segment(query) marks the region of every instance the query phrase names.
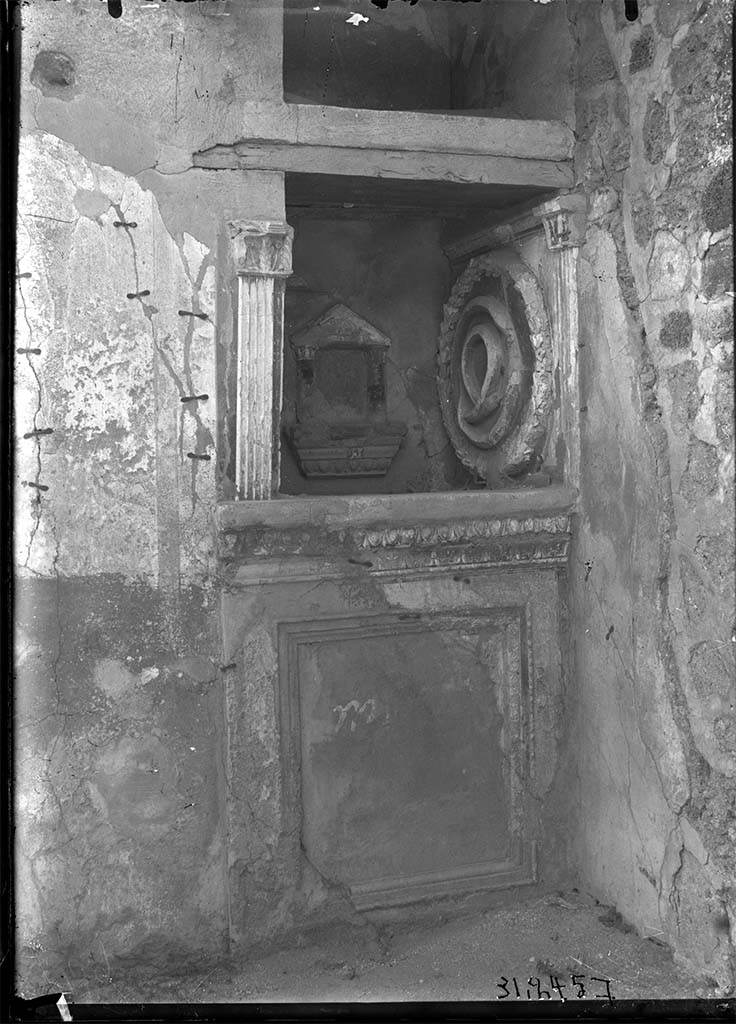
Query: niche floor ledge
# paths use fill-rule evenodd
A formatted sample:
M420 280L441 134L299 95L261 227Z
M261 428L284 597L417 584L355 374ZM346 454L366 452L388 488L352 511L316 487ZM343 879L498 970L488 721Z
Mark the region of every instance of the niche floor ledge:
M302 527L320 527L331 530L349 527L353 529L387 523L394 525L436 525L465 520L548 516L573 512L577 493L564 485L539 490L447 492L377 495L286 497L271 501L248 500L223 502L217 508L217 524L220 532L235 532L252 527L286 530Z

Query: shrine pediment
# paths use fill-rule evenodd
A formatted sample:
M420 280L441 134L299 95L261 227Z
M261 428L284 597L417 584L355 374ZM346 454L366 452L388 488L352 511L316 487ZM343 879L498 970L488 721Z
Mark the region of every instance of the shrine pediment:
M337 303L301 329L292 337L291 344L296 349L353 349L360 350L380 348L387 349L391 344L390 339L362 317L342 303Z
M286 432L302 472L307 477L382 476L387 473L406 433L404 422L388 420L386 404L386 356L391 344L390 339L362 317L342 303L337 303L296 332L290 341L297 359L296 424Z

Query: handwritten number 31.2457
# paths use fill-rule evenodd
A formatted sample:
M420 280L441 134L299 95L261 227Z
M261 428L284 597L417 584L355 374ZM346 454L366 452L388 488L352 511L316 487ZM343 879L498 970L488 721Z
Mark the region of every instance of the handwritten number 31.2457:
M568 1001L563 991L570 986L561 984L557 976L549 976L549 989L543 988L539 978L535 977L527 978L525 997L528 1000L552 999L552 992L557 992L561 1001ZM590 998L606 998L609 1002L613 1001L609 979L591 977L590 980L605 985L605 992L597 992L588 994L583 983L587 976L572 974L570 979L573 990L570 997L579 999ZM524 998L515 977L508 979L503 975L496 986L503 991L497 995L497 999L516 998ZM513 985L513 992L508 986Z

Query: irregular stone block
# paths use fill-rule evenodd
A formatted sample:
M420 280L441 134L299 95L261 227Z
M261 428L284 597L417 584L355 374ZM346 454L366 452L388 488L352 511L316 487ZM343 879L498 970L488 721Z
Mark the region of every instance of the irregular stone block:
M708 590L703 582L699 573L690 559L686 555L681 555L679 560L680 574L685 610L691 622L698 623L702 621L708 609L709 595Z
M673 430L677 433L684 433L689 429L699 409L698 381L699 371L697 364L692 359L664 369L663 376L671 396L672 402L671 422Z
M677 299L690 282L691 259L687 248L668 231L662 231L657 234L649 266L649 278L651 289L651 299L660 300Z
M654 7L656 27L666 36L673 36L677 29L692 13L692 3L688 0L659 0Z
M589 86L599 84L610 80L616 77L616 67L607 46L603 44L591 53L589 57L583 65L580 72L579 81L580 86Z
M718 588L733 603L734 561L735 556L733 528L729 528L720 533L701 536L696 543L695 552Z
M652 65L654 56L655 46L654 36L651 27L647 27L639 38L632 43L629 67L629 73L634 74Z
M729 160L721 166L711 178L704 191L700 204L704 222L707 229L714 232L725 229L733 220L733 160Z
M689 313L684 310L676 310L665 316L659 337L660 344L667 348L674 349L687 349L692 341L692 321Z
M654 234L654 211L651 199L646 193L640 192L632 199L631 208L632 225L636 244L643 248L649 244Z
M702 294L707 299L713 298L733 288L733 255L731 239L719 243L708 250L704 260L701 287Z
M653 164L660 163L671 141L671 135L669 129L666 110L661 103L654 99L650 99L644 121L643 131L644 149L647 160Z
M734 402L733 379L733 352L725 364L718 367L716 373L715 398L715 418L716 436L721 441L732 441L734 434Z
M687 499L694 502L715 492L718 482L718 470L719 462L716 450L711 446L699 440L695 440L690 444L687 467L680 484L680 494Z

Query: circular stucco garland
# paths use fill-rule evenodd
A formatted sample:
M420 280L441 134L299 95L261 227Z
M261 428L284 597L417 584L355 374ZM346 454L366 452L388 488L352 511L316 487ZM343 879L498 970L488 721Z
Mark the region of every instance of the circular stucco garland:
M501 454L502 472L514 475L530 464L543 445L553 401L553 359L551 330L540 284L530 268L511 250L497 250L472 259L455 284L444 308L444 317L440 334L438 361L438 386L442 416L449 437L462 464L486 478L488 466L488 451L474 445L457 423L457 403L452 384L452 357L456 339L456 329L468 305L468 297L483 277L497 277L513 286L522 300L534 358L531 394L525 406L520 423L495 445L494 452Z

